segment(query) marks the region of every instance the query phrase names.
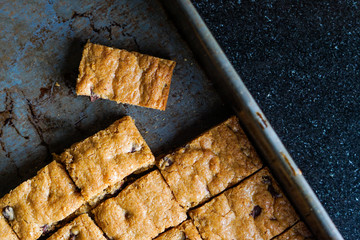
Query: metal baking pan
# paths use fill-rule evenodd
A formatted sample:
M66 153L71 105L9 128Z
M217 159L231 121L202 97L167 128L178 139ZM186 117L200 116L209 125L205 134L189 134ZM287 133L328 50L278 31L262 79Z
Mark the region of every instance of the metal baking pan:
M125 115L130 115L136 120L136 124L156 156L157 155L184 144L212 126L224 120L235 112L240 117L243 127L304 219L318 239L343 239L261 111L190 2L186 0L164 0L160 2L155 0L91 1L72 0L31 1L11 0L0 3L0 29L2 33L0 50L0 197L23 181L35 175L36 171L50 162L52 152L60 153L66 147L95 133ZM177 62L171 86L167 109L165 112L101 100L91 103L87 97L76 97L74 89L83 45L89 39L95 43L131 50L171 59ZM219 93L227 97L222 98Z

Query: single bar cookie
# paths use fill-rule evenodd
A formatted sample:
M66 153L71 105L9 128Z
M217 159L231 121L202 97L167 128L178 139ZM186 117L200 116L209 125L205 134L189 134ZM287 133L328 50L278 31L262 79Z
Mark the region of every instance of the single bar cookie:
M8 212L9 210L3 209L2 215L1 213L0 216L0 239L13 240L19 240L17 236L13 231L10 226L7 222L3 216L4 213L5 215L7 218L11 219L11 216L13 216L13 212L10 210L10 212Z
M67 239L72 240L106 240L103 233L96 225L92 220L87 214L82 214L71 222L67 224L51 236L48 240L63 240Z
M56 223L64 219L71 214L84 203L84 200L69 177L61 164L54 161L39 171L35 177L23 183L6 195L0 201L0 208L4 217L5 217L19 237L20 239L33 240L38 238L43 234L55 227Z
M68 172L78 188L81 189L81 193L87 201L91 201L95 202L105 194L110 187L120 182L126 177L134 172L142 169L146 169L154 165L155 161L150 149L136 127L131 117L127 116L117 121L107 128L86 139L81 142L73 144L71 147L58 156L55 155L55 159L65 165Z
M264 239L268 240L282 232L297 221L298 217L291 205L279 188L267 169L263 169L235 187L226 191L213 199L204 205L194 210L190 211L190 215L198 229L203 239L243 240L244 239Z
M186 212L175 200L169 188L158 171L156 170L139 179L121 191L117 197L108 199L97 207L92 211L95 217L96 223L105 233L110 239L116 240L137 239L141 240L152 239L169 227L176 226L187 218Z
M275 240L315 240L311 233L303 222L299 222L296 224L288 230L277 237L273 239Z
M163 233L159 236L154 239L156 240L186 240L184 239L193 240L202 240L200 236L198 231L194 225L191 220L188 220L184 222L179 226L175 227Z
M226 121L206 132L185 146L157 161L157 164L160 169L162 174L169 185L180 205L188 209L201 203L240 181L262 167L262 164L254 149L240 126L237 117L231 117Z
M79 75L77 80L76 93L79 95L91 96L91 99L102 98L112 100L121 103L125 103L163 110L165 110L173 71L176 63L174 61L162 59L134 52L112 48L88 42L85 46L79 68Z

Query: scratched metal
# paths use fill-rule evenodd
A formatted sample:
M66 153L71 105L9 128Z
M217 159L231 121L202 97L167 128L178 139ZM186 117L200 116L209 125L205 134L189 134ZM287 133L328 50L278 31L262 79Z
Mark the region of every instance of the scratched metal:
M159 3L155 0L97 1L64 0L34 1L11 0L0 3L0 105L0 197L23 181L35 175L37 170L49 163L52 151L59 153L66 147L93 134L126 114L135 118L138 127L155 154L160 153L181 145L206 129L229 116L232 112L221 101L212 85L196 63L190 50L172 25ZM175 60L177 64L172 82L167 108L165 112L101 100L91 103L87 97L77 97L75 93L75 84L83 45L89 39L93 42L140 52Z

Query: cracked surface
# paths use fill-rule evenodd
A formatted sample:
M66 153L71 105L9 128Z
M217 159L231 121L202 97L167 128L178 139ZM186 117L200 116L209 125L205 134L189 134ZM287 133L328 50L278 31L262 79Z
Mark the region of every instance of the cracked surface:
M99 227L105 232L107 236L114 240L121 239L152 239L167 228L178 225L187 218L185 210L176 202L170 190L157 169L134 182L119 193L117 197L109 199L93 210L95 216L95 220Z
M192 141L184 147L166 156L157 163L163 176L173 192L177 200L183 207L188 208L193 207L226 189L228 187L237 183L257 170L261 168L262 164L254 149L241 128L236 117L232 117L221 124L211 129Z
M226 191L202 206L194 210L190 211L190 215L200 232L203 239L241 240L248 239L264 239L268 240L282 232L297 221L298 217L291 205L279 188L267 169L263 169L258 172L235 187ZM255 206L259 206L261 210L260 214L254 217L251 213ZM276 198L269 190L269 180L270 178L272 187L278 194Z
M157 240L183 240L187 239L192 240L199 240L203 239L200 236L198 231L195 226L191 220L187 220L180 225L169 230L165 232L159 236L154 239Z
M273 239L276 240L313 240L315 239L312 235L311 233L303 222L299 222L296 224L288 230L279 236Z
M171 82L172 73L175 66L175 61L162 59L134 52L129 52L125 50L116 49L88 42L85 46L79 68L79 75L77 82L76 91L78 95L95 96L115 101L119 103L125 103L163 110L165 110Z
M14 220L9 222L13 229L21 239L33 240L39 238L43 233L43 229L51 229L55 224L71 214L85 202L78 191L77 191L62 165L54 161L40 170L34 178L30 179L23 183L6 195L0 201L0 210L8 206L14 209Z
M0 212L0 239L13 240L19 240L17 236L13 231L10 226Z
M73 240L72 236L76 236L75 237L74 239L79 240L107 240L104 236L102 231L96 225L90 217L86 214L82 214L71 222L67 224L56 232L52 236L47 239L50 240ZM75 232L74 229L78 231L78 235L71 234L71 232Z
M102 194L105 189L121 181L127 176L136 171L141 169L145 169L153 166L155 161L150 149L135 126L134 120L130 117L126 116L115 122L107 128L86 139L81 142L73 144L71 147L58 156L55 155L56 160L64 164L72 179L80 190L81 188L81 193L87 201L95 198ZM134 151L135 146L139 151Z

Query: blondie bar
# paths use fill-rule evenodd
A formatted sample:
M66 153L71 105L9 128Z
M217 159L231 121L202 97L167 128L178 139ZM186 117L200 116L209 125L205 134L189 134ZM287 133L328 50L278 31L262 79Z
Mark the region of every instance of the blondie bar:
M92 220L87 214L82 214L71 222L66 225L60 229L49 238L47 239L50 240L63 240L67 239L72 240L106 240L103 233L96 225Z
M303 222L299 222L296 224L288 230L274 239L275 240L311 240L315 239L307 228L305 224Z
M237 117L231 117L226 121L206 132L185 146L157 161L157 164L160 169L162 174L169 185L180 205L188 209L201 203L240 181L262 167L262 164L254 149L240 126Z
M138 131L131 117L127 116L117 121L107 128L86 139L81 142L73 144L71 147L58 156L55 155L55 159L65 165L68 172L78 188L81 189L81 193L87 201L95 201L106 193L107 189L120 182L127 176L138 170L149 168L156 163L150 149Z
M97 207L92 211L95 217L96 223L105 233L109 238L114 240L123 239L143 239L152 239L169 227L176 226L185 220L187 217L185 210L176 202L169 188L158 171L159 170L155 170L139 179L121 191L117 197L108 199Z
M62 220L71 214L84 203L84 200L69 177L61 164L54 161L39 171L35 177L23 183L6 195L0 201L0 208L4 217L5 217L19 237L20 239L33 240L38 238L43 234L52 229L57 222Z
M271 239L282 232L297 221L298 217L288 201L279 188L267 169L263 169L258 172L235 187L224 192L199 208L190 211L190 215L198 229L203 239L227 239L232 240L239 239Z
M120 103L125 103L163 110L165 110L173 71L175 65L174 61L162 59L134 52L112 48L88 42L84 48L82 59L80 63L76 89L77 94L91 96L91 99L102 98L112 100Z
M159 236L154 239L157 240L183 240L187 239L192 240L202 240L200 236L198 231L194 225L191 220L187 220L180 225L169 230L163 233Z
M0 216L0 239L13 240L19 240L17 236L13 231L10 226L5 219L1 213ZM5 215L8 214L8 213L5 213ZM6 210L4 211L6 212Z

